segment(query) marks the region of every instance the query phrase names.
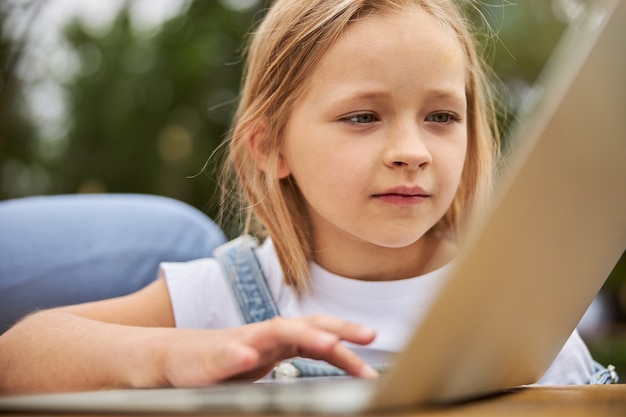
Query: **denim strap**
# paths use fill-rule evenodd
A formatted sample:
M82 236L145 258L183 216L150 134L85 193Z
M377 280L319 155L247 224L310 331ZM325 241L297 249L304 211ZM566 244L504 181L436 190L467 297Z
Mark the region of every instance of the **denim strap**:
M614 366L609 364L607 368L597 362L594 361L594 374L591 376L589 384L593 385L604 384L615 384L619 382L619 378Z
M240 308L245 323L252 323L267 320L280 315L270 291L265 277L254 252L259 243L252 236L244 235L218 247L214 252L214 256L220 263Z

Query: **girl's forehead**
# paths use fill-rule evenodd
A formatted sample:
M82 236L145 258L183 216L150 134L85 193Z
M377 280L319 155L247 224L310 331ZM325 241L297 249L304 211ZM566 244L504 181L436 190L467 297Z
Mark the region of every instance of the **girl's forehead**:
M326 52L310 76L310 87L329 87L337 83L337 89L348 83L359 82L390 83L394 77L401 83L413 81L439 88L441 84L452 89L460 87L463 92L467 65L463 49L455 33L448 27L428 13L418 8L412 8L401 13L370 14L352 22L343 33Z
M435 44L457 55L460 51L463 56L463 49L454 29L450 23L436 17L432 14L417 6L412 6L401 11L397 10L367 14L359 17L348 24L342 35L331 48L342 41L346 42L346 38L358 41L362 39L366 43L362 46L382 44L389 44L388 40L400 41L399 47L410 49L423 47L428 43Z

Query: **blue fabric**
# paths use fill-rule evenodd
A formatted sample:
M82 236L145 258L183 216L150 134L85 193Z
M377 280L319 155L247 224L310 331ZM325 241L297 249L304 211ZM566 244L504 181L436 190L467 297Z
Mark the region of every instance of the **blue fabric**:
M182 261L211 256L214 248L226 241L223 234L210 218L198 210L179 201L157 196L104 194L100 195L70 195L31 197L0 202L0 334L18 319L33 310L109 298L130 293L145 286L157 277L158 266L161 261Z
M597 362L594 362L594 373L590 379L589 384L593 385L610 384L616 384L619 382L619 378L614 366L609 364L607 368Z
M278 316L279 312L269 289L267 282L253 250L257 247L258 243L253 237L245 235L233 240L221 246L214 251L214 257L219 261L222 268L240 308L241 313L245 323L251 323L263 321Z

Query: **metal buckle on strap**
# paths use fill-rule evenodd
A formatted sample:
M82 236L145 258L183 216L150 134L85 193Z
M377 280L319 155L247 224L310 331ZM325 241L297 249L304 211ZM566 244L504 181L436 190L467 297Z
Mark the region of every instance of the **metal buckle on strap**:
M614 365L608 365L607 368L609 372L610 376L611 384L616 384L619 382L619 378Z
M294 364L289 361L284 361L275 366L272 372L272 378L279 380L294 379L300 377L300 372L298 368Z

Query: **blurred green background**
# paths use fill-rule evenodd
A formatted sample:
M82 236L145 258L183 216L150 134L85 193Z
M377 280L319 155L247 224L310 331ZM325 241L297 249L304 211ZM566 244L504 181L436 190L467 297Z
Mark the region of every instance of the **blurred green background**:
M47 0L1 0L0 11L0 200L42 194L106 192L159 194L182 200L213 216L217 214L215 150L225 137L237 98L242 62L242 43L252 24L262 18L266 4L259 0ZM505 134L515 123L515 116L526 94L532 93L535 80L566 27L576 24L587 3L582 0L489 0L467 13L477 25L477 33L486 61L495 69L494 81L500 90L503 127ZM622 257L580 328L597 360L616 365L626 380L626 256Z

